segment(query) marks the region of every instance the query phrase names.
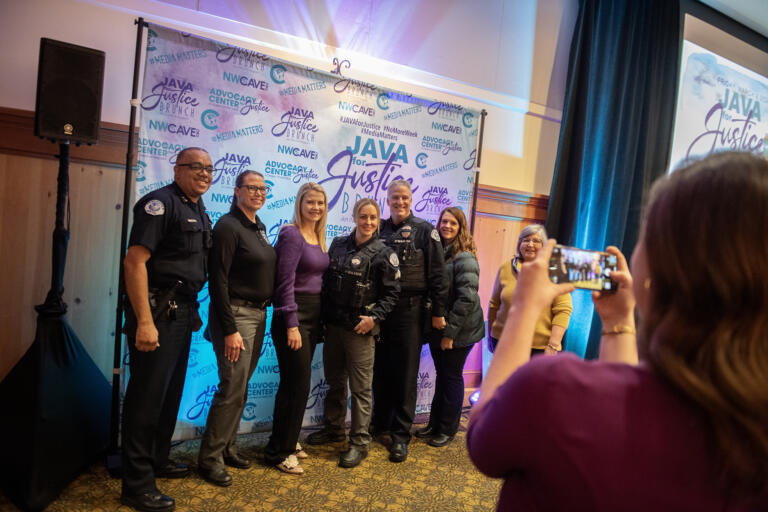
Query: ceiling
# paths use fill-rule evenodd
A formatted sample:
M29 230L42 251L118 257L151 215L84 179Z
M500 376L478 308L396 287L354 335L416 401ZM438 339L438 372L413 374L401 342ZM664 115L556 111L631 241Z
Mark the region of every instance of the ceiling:
M731 18L765 37L768 37L768 0L700 0L701 2Z

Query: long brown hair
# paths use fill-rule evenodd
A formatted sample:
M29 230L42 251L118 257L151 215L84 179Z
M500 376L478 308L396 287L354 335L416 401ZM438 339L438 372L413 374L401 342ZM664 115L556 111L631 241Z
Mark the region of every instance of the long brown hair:
M674 172L654 185L642 236L650 275L648 308L638 341L641 356L654 372L701 412L701 417L707 423L722 477L733 493L748 494L765 492L768 487L768 235L768 160L745 153L721 153Z
M468 252L472 254L477 258L477 246L469 230L466 218L462 210L456 207L446 207L440 214L438 221L438 228L445 213L449 213L458 221L459 229L457 234L453 241L453 253L451 259L461 252Z

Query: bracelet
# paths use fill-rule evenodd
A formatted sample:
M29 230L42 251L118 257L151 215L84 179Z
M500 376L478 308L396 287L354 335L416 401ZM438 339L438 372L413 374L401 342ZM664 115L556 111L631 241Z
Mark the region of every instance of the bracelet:
M556 351L560 351L562 348L562 346L555 346L550 343L548 343L547 346L549 348Z
M603 330L601 333L602 336L607 336L625 334L630 334L634 335L636 332L635 328L629 325L615 325L612 329L608 330Z

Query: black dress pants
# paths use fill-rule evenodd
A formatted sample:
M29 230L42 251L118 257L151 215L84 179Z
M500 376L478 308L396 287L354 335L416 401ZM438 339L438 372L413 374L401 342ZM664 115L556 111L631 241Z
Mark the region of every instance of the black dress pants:
M410 297L404 296L399 299L397 305L382 324L381 331L382 339L376 343L373 386L374 396L372 423L374 429L380 432L389 431L394 443L408 443L411 438L410 429L414 419L417 395L417 383L423 335L423 317L422 306L423 298L419 296Z
M464 397L464 390L463 367L473 345L446 350L442 350L440 344L440 335L436 334L430 341L430 349L436 372L436 378L435 393L432 400L429 423L432 428L433 434L443 434L449 436L454 436L458 430L460 422L462 406Z
M271 330L280 372L280 381L275 401L272 432L264 453L266 462L275 466L295 452L305 412L310 389L312 360L316 346L321 336L321 294L309 295L295 294L295 300L298 307L297 316L302 343L301 349L294 351L287 346L287 328L281 315L273 317Z
M185 379L189 355L193 322L197 319L197 303L191 304L179 304L174 321L165 314L161 314L155 323L159 336L159 347L153 351L143 352L136 349L134 337L128 337L130 356L129 362L130 374L123 407L122 439L123 485L123 494L135 495L156 490L155 471L165 466L168 462L171 440L175 427ZM134 314L128 310L127 315Z

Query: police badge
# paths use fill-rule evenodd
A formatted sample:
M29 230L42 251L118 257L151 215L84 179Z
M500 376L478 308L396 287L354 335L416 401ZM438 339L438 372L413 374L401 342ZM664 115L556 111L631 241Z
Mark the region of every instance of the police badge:
M154 216L162 215L165 213L165 209L164 205L161 201L157 199L153 199L146 203L144 209L147 214Z

